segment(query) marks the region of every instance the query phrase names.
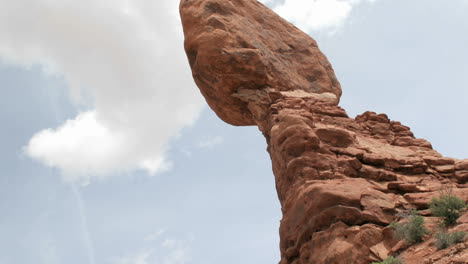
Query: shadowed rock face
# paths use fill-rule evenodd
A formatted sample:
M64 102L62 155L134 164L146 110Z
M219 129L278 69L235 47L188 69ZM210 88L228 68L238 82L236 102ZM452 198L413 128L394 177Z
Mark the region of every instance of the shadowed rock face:
M180 7L186 40L185 46L195 80L211 108L225 121L234 125L257 125L266 138L283 216L280 227L281 264L366 264L384 259L390 254L400 253L406 264L435 263L465 263L468 258L468 242L462 243L453 248L437 251L433 245L434 235L427 237L424 243L407 247L395 240L388 225L410 209L426 210L431 198L439 195L439 190L450 186L456 195L468 201L468 161L442 157L426 140L415 138L409 128L399 122L391 121L386 115L367 112L352 119L337 104L342 92L331 67L312 39L262 5L253 0L183 0ZM468 231L468 215L464 215L454 229ZM423 210L428 227L435 231L436 219Z
M221 1L217 0L184 0L180 3L182 20L185 36L185 47L195 80L210 106L217 114L224 121L233 125L254 125L255 123L245 103L232 95L242 89L258 91L265 91L268 87L281 91L301 90L316 93L328 92L335 95L338 100L341 94L341 89L330 64L324 55L319 50L315 41L306 34L279 17L269 9L256 1L246 0Z

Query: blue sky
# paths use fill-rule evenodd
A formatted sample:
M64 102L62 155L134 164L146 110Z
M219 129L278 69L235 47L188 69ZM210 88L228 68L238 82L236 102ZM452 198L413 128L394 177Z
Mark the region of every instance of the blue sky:
M181 29L177 16L177 1L67 1L2 1L0 13L0 120L5 128L0 131L0 209L3 216L0 220L0 264L97 264L147 264L274 263L279 261L278 229L281 216L265 141L256 127L233 127L223 123L206 106L191 78L182 47ZM325 0L311 1L263 1L314 37L333 65L343 88L342 105L352 117L367 110L387 113L389 117L410 126L417 137L427 138L444 155L459 158L468 157L467 123L468 87L468 17L468 1L412 0Z

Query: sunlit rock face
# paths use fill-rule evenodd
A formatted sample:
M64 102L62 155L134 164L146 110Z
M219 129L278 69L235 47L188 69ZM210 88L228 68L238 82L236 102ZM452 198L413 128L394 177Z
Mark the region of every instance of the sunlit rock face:
M468 242L443 250L435 250L434 235L427 236L423 243L409 247L394 239L392 229L387 226L392 222L398 221L411 209L426 210L432 197L438 196L441 189L451 187L454 194L468 201L468 161L442 157L426 140L415 138L408 127L389 119L386 115L367 112L354 118L349 117L344 109L338 106L341 88L328 61L311 38L256 1L252 0L182 0L180 6L185 35L185 46L195 81L212 109L226 122L235 125L257 125L266 138L283 216L280 227L281 264L367 264L373 261L380 261L390 255L399 255L407 263L465 263L468 258ZM436 220L427 210L422 212L430 229L436 232ZM468 231L468 216L464 216L458 226L451 229Z

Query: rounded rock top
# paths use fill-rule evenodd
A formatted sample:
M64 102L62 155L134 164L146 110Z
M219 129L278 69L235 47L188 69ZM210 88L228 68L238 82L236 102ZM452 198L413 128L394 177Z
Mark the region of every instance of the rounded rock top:
M338 103L341 93L341 87L328 60L311 37L283 19L264 5L254 0L181 0L180 9L185 38L185 48L192 71L195 82L209 105L223 121L233 125L254 125L254 119L248 107L246 102L233 95L242 90L275 90L280 92L291 91L303 91L307 93L321 94L330 93L335 95Z

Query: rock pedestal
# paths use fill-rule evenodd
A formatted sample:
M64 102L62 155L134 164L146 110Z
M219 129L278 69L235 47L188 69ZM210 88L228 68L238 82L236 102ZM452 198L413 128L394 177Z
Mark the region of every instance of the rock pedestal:
M411 209L426 209L431 198L439 195L439 190L450 187L456 195L468 201L468 161L442 157L426 140L415 138L408 127L389 119L386 115L367 112L352 119L338 104L341 93L341 87L330 64L313 39L255 0L181 0L180 9L185 35L185 47L194 78L207 102L221 119L233 125L257 125L267 140L277 189L283 215L280 227L281 264L367 264L373 261L380 261L391 254L400 254L407 263L467 263L456 261L468 259L468 243L460 244L455 251L435 251L432 236L427 238L425 243L407 248L398 247L398 241L394 239L389 224ZM434 222L430 214L426 214L427 223ZM468 231L468 225L462 224L457 228Z

